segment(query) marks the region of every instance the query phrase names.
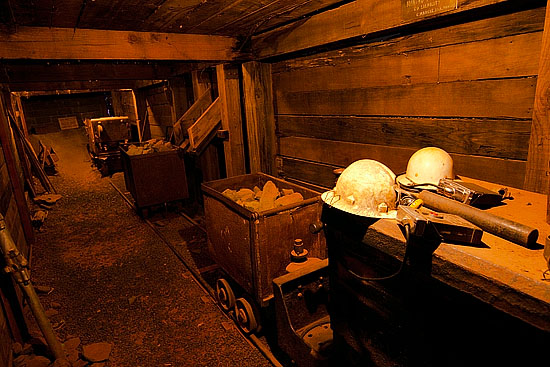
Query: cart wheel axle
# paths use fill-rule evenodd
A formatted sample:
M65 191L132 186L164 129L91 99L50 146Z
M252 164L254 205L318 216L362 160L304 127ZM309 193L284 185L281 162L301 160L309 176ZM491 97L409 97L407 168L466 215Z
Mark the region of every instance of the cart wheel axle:
M216 281L216 295L218 302L223 309L227 312L235 307L235 296L233 291L231 287L225 279L221 278Z
M244 333L249 334L257 331L258 327L258 323L257 323L253 308L247 300L243 298L237 298L235 306L235 315L237 323L239 327Z

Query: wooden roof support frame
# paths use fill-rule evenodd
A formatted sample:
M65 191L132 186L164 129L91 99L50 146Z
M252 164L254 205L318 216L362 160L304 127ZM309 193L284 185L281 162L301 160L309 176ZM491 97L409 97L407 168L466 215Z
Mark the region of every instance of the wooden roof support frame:
M0 58L9 59L68 59L87 60L92 59L115 60L145 60L228 61L236 59L239 53L235 52L237 40L232 37L204 35L167 33L118 31L104 30L35 27L19 27L16 33L12 34L0 33Z
M529 147L524 189L548 194L547 205L547 212L546 221L550 224L550 191L549 184L550 162L550 102L549 98L550 92L550 0L548 0L543 35L537 82Z

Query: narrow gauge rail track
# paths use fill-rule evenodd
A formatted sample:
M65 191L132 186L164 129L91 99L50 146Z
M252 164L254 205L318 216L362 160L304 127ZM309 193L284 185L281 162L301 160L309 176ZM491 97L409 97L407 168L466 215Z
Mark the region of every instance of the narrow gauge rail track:
M144 217L142 219L153 231L169 248L174 254L183 264L190 273L193 279L196 283L213 301L220 310L231 322L236 322L232 316L232 310L228 315L220 306L215 295L215 290L202 278L200 270L198 270L188 264L185 258L178 252L176 248L160 230L151 221ZM275 367L284 367L277 359L266 344L255 335L253 334L246 334L241 331L239 327L236 328L245 340L260 351ZM118 192L128 206L137 213L137 209L135 205L120 188L118 188L110 179L110 184L114 190ZM206 234L206 230L185 213L178 212L178 214Z

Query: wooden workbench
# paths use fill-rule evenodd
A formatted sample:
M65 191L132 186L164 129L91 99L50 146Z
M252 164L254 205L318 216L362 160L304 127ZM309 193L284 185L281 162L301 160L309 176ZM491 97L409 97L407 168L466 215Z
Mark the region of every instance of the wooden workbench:
M478 247L463 245L441 243L433 254L431 276L451 286L467 293L501 310L543 330L550 331L550 280L543 280L543 272L548 268L543 255L544 244L550 232L550 226L546 222L546 196L513 188L508 188L513 199L502 201L506 204L486 210L491 213L538 229L539 235L537 249L528 249L486 232L484 232L482 239L484 246ZM366 241L371 245L378 243L383 251L388 251L393 255L402 257L402 249L405 239L397 223L391 220L379 220L370 227L388 238L396 246L385 246L389 241ZM489 189L497 191L502 185L464 178L465 181L474 182ZM367 233L367 237L377 236L373 233Z
M504 200L505 205L489 209L491 213L539 229L538 248L528 249L485 232L480 245L440 243L416 237L409 245L409 263L398 275L382 280L378 278L398 273L407 247L403 232L396 220L363 218L347 214L325 205L322 218L328 245L331 298L331 322L337 347L354 356L347 361L350 366L425 366L532 365L546 356L545 351L550 341L550 281L543 280L543 273L547 268L543 253L544 243L550 231L549 225L545 223L546 209L546 196L509 188L513 200ZM501 186L467 179L494 191Z

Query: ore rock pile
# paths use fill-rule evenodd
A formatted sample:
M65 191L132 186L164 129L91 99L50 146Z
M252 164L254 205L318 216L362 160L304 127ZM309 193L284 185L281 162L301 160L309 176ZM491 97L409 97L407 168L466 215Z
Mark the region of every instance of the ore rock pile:
M127 154L130 155L139 155L160 152L170 151L176 149L172 144L161 139L151 139L147 141L141 146L137 146L132 144L128 147Z
M275 184L270 180L265 183L262 189L255 185L252 190L248 188L242 188L238 190L227 189L221 193L240 205L251 211L260 212L300 202L304 200L302 194L296 192L292 189L283 189L279 190Z

